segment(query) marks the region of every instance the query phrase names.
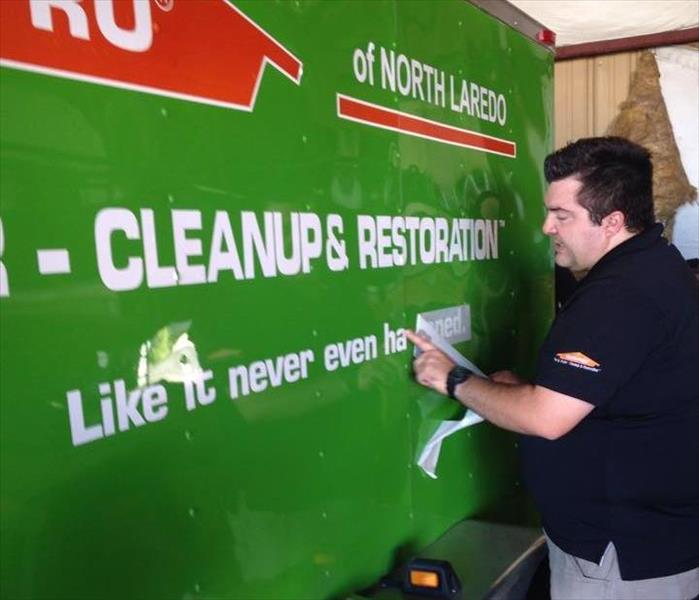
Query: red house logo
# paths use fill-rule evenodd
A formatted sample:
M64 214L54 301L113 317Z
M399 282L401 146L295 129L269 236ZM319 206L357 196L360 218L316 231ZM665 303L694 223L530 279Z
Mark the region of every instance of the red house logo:
M224 0L36 0L1 0L0 5L0 65L7 67L246 111L252 111L266 65L271 65L298 85L302 76L302 63L286 48L233 5Z

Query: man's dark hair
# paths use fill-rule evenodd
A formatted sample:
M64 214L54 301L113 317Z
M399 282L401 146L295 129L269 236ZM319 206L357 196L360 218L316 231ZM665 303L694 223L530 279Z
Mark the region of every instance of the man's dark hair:
M566 146L549 155L544 162L545 177L549 183L573 176L579 179L582 183L577 200L588 212L593 223L599 225L604 217L615 211L624 213L626 228L632 232L639 232L653 225L655 221L652 190L652 164L649 152L643 147L622 137L595 137L581 139Z

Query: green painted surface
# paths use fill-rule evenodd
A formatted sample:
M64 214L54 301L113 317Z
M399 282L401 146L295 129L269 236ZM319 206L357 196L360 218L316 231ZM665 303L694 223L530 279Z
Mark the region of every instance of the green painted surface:
M327 598L362 588L391 567L395 559L430 542L459 519L484 512L518 492L514 438L482 423L445 442L437 480L428 479L415 465L417 454L439 421L459 414L453 403L413 384L409 375L411 351L384 355L382 327L413 327L417 313L467 303L472 311L472 339L456 346L486 371L513 366L527 375L552 312L552 266L548 242L540 232L544 183L540 166L551 145L552 55L464 2L236 2L238 7L305 63L299 87L273 69L266 69L253 112L237 111L4 68L0 72L0 213L9 296L0 298L0 422L2 598ZM216 283L113 292L101 280L96 258L95 219L103 208L153 209L160 264L175 264L170 210L200 210L202 254L190 262L207 265L215 211L227 211L237 236L241 211L292 213L339 214L343 221L349 268L335 273L318 259L310 273L264 278L237 280L224 271ZM182 382L161 380L169 409L164 419L81 445L71 444L67 392L80 390L86 425L101 423L98 384L122 379L129 390L138 389L139 363L160 361L183 330L194 345L201 369L212 371L216 400L188 412ZM358 214L501 220L498 259L375 269L358 268ZM353 51L371 42L503 93L509 112L504 127L357 81L352 70ZM409 136L337 118L337 92L446 124L518 142L514 159ZM315 353L306 379L231 400L228 368L307 349ZM331 372L322 365L325 345L372 334L377 337L377 358ZM70 251L71 274L40 275L36 251L64 247ZM143 254L141 242L114 235L113 254L118 267Z

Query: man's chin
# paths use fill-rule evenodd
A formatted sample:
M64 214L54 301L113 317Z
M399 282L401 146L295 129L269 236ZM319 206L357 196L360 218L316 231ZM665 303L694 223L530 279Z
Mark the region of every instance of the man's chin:
M554 259L557 266L565 268L571 268L572 262L566 257L559 254L555 254Z
M555 264L559 267L567 269L572 273L576 280L580 280L588 273L589 269L583 269L576 265L570 260L566 260L562 257L556 256L555 259Z

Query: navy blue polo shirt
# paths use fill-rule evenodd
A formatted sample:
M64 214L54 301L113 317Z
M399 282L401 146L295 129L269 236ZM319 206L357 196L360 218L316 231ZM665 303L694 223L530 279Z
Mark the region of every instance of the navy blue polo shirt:
M589 272L560 311L540 351L535 384L595 405L593 411L567 434L554 441L524 435L521 446L525 479L538 505L547 534L565 552L598 563L609 541L614 543L618 553L621 577L626 580L653 578L679 573L699 566L699 286L678 251L661 237L662 226L656 225L609 251Z

